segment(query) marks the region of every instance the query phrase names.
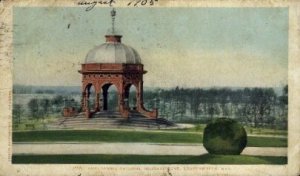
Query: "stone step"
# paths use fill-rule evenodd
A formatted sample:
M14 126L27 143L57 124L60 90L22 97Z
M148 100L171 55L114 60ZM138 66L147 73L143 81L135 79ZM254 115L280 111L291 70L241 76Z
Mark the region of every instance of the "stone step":
M73 124L61 125L58 127L69 128L75 128L79 127L78 128L82 127L97 128L108 128L125 127L143 127L147 128L152 127L157 127L160 125L154 124L147 124L141 123L143 124L129 123L121 123L119 124L81 124L77 125L79 124Z
M58 119L57 122L52 123L48 125L48 128L67 129L72 129L89 128L93 129L94 127L95 129L102 128L140 128L145 129L158 128L163 127L174 126L175 124L167 120L162 118L154 119L150 119L146 117L140 113L136 111L131 111L129 114L129 119L123 118L119 112L100 111L102 112L93 113L92 118L87 119L84 113L79 114L74 117L62 118Z
M53 123L59 125L59 124L76 123L112 123L120 122L135 123L156 123L161 124L172 125L175 123L172 123L164 119L149 119L133 118L127 119L129 120L122 118L93 118L89 119L83 118L68 118L70 119L66 119L63 121L59 121L61 122Z
M163 126L165 125L154 124L150 124L140 123L142 124L134 123L117 123L115 124L66 124L60 125L54 126L56 125L48 126L49 128L54 128L58 127L65 128L70 128L85 127L89 127L93 128L95 127L99 127L103 128L103 127L107 128L112 127L127 127L125 126L132 127L152 127Z
M82 118L76 118L72 119L68 119L62 122L80 121L83 122L87 121L85 122L90 122L105 121L111 121L124 120L124 118L94 118L90 119Z
M116 125L114 124L119 124L122 122L101 122L97 123L87 122L66 122L68 123L58 124L50 124L48 125L56 126L65 125L63 126L70 125L93 125L98 124L103 125L101 124L106 125L111 124Z

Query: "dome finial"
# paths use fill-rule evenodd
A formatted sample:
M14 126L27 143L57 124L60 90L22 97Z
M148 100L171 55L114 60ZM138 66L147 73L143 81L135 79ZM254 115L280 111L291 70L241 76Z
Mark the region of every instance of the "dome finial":
M116 11L114 7L111 11L112 25L112 34L115 34L115 26L114 28L115 23L114 25L115 21Z
M115 22L116 12L115 8L112 8L111 13L112 24L112 28L108 30L107 34L105 35L106 39L106 42L115 42L113 43L117 42L121 43L121 39L122 35L118 34L118 32L115 28Z

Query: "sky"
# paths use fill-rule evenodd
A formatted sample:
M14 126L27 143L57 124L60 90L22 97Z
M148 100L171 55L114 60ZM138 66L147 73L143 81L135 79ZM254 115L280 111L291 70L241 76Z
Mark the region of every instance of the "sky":
M116 8L117 13L115 25L118 31L123 35L122 42L136 49L141 57L145 69L149 72L144 75L144 86L149 87L249 87L277 87L287 85L288 73L288 8ZM87 12L84 7L13 7L13 14L13 80L14 84L45 86L81 86L81 76L78 72L89 50L105 42L104 36L111 25L110 8L99 7Z

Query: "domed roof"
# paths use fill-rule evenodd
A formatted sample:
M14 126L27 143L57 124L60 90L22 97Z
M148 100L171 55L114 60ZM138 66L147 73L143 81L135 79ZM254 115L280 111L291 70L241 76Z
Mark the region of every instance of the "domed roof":
M85 61L85 63L116 63L135 64L141 64L141 60L139 55L136 50L131 47L121 43L121 37L123 36L107 35L106 38L106 43L100 45L90 50L86 56Z

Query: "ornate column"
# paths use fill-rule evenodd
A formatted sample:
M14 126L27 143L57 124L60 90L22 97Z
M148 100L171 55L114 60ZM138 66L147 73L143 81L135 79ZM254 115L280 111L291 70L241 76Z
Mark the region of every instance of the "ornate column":
M85 96L85 106L86 118L89 118L90 116L89 101L89 97L90 93L88 89L86 89Z
M95 102L96 100L95 105L95 112L99 112L100 110L100 103L99 105L100 98L100 94L98 91L96 94Z
M137 109L144 109L143 106L143 82L144 81L140 80L137 87L137 99L136 103Z
M124 99L125 97L125 91L126 91L124 86L125 85L121 84L122 86L120 87L119 85L118 90L119 99L118 102L119 106L119 110L122 116L126 118L128 118L129 114L129 112L125 105Z
M86 99L85 95L86 97L86 92L82 92L81 103L81 107L82 111L85 111L86 102L85 97Z
M123 111L123 99L122 101L123 97L122 99L123 96L121 95L123 94L118 91L118 108L120 112Z

